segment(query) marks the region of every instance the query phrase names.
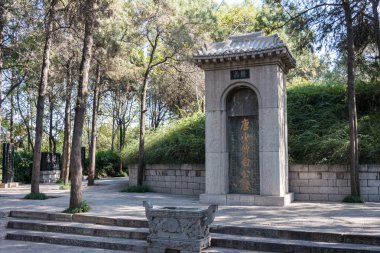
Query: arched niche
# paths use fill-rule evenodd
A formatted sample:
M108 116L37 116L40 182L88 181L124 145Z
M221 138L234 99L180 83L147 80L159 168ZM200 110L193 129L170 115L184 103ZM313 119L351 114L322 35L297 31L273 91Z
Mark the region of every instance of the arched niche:
M249 194L260 195L260 189L259 138L258 98L255 92L251 89L245 86L241 86L233 89L228 93L226 101L227 117L227 137L228 163L229 193L236 194Z

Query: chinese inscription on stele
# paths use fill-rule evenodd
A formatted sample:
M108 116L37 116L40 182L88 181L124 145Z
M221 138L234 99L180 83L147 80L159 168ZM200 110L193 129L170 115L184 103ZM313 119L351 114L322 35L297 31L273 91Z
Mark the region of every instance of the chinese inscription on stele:
M241 122L241 148L240 146L242 156L241 165L243 167L240 174L241 178L241 185L243 192L250 192L251 190L250 174L249 169L251 164L250 153L251 149L250 144L252 136L249 132L249 121L247 118L243 118Z

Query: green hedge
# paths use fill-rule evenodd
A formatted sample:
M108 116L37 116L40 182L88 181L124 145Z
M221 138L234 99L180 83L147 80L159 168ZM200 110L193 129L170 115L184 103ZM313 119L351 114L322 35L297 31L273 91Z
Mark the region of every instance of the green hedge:
M204 114L198 113L191 116L174 121L170 124L156 131L149 132L146 136L145 143L145 162L149 164L166 163L180 164L183 163L204 163L205 157L205 147L204 143L205 135L205 123ZM138 148L139 140L137 139L127 146L124 153L125 161L128 164L136 163L138 159Z
M31 182L32 169L33 163L33 153L25 151L19 151L14 153L14 181L16 182L29 183Z
M348 113L346 105L346 86L342 84L319 84L306 83L288 87L288 118L289 140L289 154L291 163L299 163L316 164L320 163L343 164L348 163L349 152L348 123ZM145 155L147 164L160 163L204 163L204 136L205 126L203 114L196 114L190 117L178 120L156 131L148 132L146 136ZM360 158L360 163L380 163L380 83L357 83L357 103ZM138 158L138 140L134 140L126 149L124 153L126 163L136 163Z

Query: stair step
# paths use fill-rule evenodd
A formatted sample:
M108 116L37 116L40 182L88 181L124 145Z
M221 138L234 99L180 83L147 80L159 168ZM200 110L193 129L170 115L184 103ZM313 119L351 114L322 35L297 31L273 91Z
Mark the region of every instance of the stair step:
M247 250L243 250L239 249L239 250L227 248L215 247L212 247L202 250L202 253L272 253L274 252L265 251Z
M137 219L116 218L97 216L86 214L78 214L56 213L52 213L32 211L11 211L9 216L15 218L44 220L59 221L73 222L88 223L106 225L120 226L123 227L147 228L148 224L147 220Z
M278 238L282 239L301 240L324 242L341 243L367 244L368 245L380 246L380 236L346 233L337 233L314 231L289 230L283 229L272 228L254 227L249 227L229 226L219 225L210 227L210 232L213 233L224 234L239 235L257 237Z
M10 240L14 240L34 242L55 244L62 245L66 245L83 247L98 248L115 250L119 250L132 251L142 253L146 253L147 249L147 242L139 240L112 238L97 237L80 235L72 235L68 234L47 232L33 231L23 231L20 230L16 231L9 231L6 236L6 239Z
M219 247L244 250L249 250L266 251L288 253L292 252L303 253L380 253L380 247L371 245L342 243L319 242L299 240L278 239L259 237L251 237L234 235L212 234L212 238L211 243L212 247Z
M12 220L8 222L7 228L12 229L17 229L37 231L50 232L91 236L106 237L123 238L139 240L146 240L148 233L148 229L144 228L139 228L119 227L93 224L75 223L44 221L30 221Z

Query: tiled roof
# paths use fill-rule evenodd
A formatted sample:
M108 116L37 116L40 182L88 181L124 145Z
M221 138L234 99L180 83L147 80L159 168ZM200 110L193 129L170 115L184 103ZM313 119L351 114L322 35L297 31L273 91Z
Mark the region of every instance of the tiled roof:
M262 36L262 32L248 33L250 34L234 35L230 36L228 41L222 42L211 43L204 46L198 53L193 56L196 61L200 62L203 60L213 60L217 59L223 61L221 59L241 56L245 58L250 57L255 57L255 55L265 56L267 54L271 55L272 53L279 55L286 56L285 59L287 67L291 68L295 67L295 60L289 51L285 43L281 40L277 34L269 36Z

